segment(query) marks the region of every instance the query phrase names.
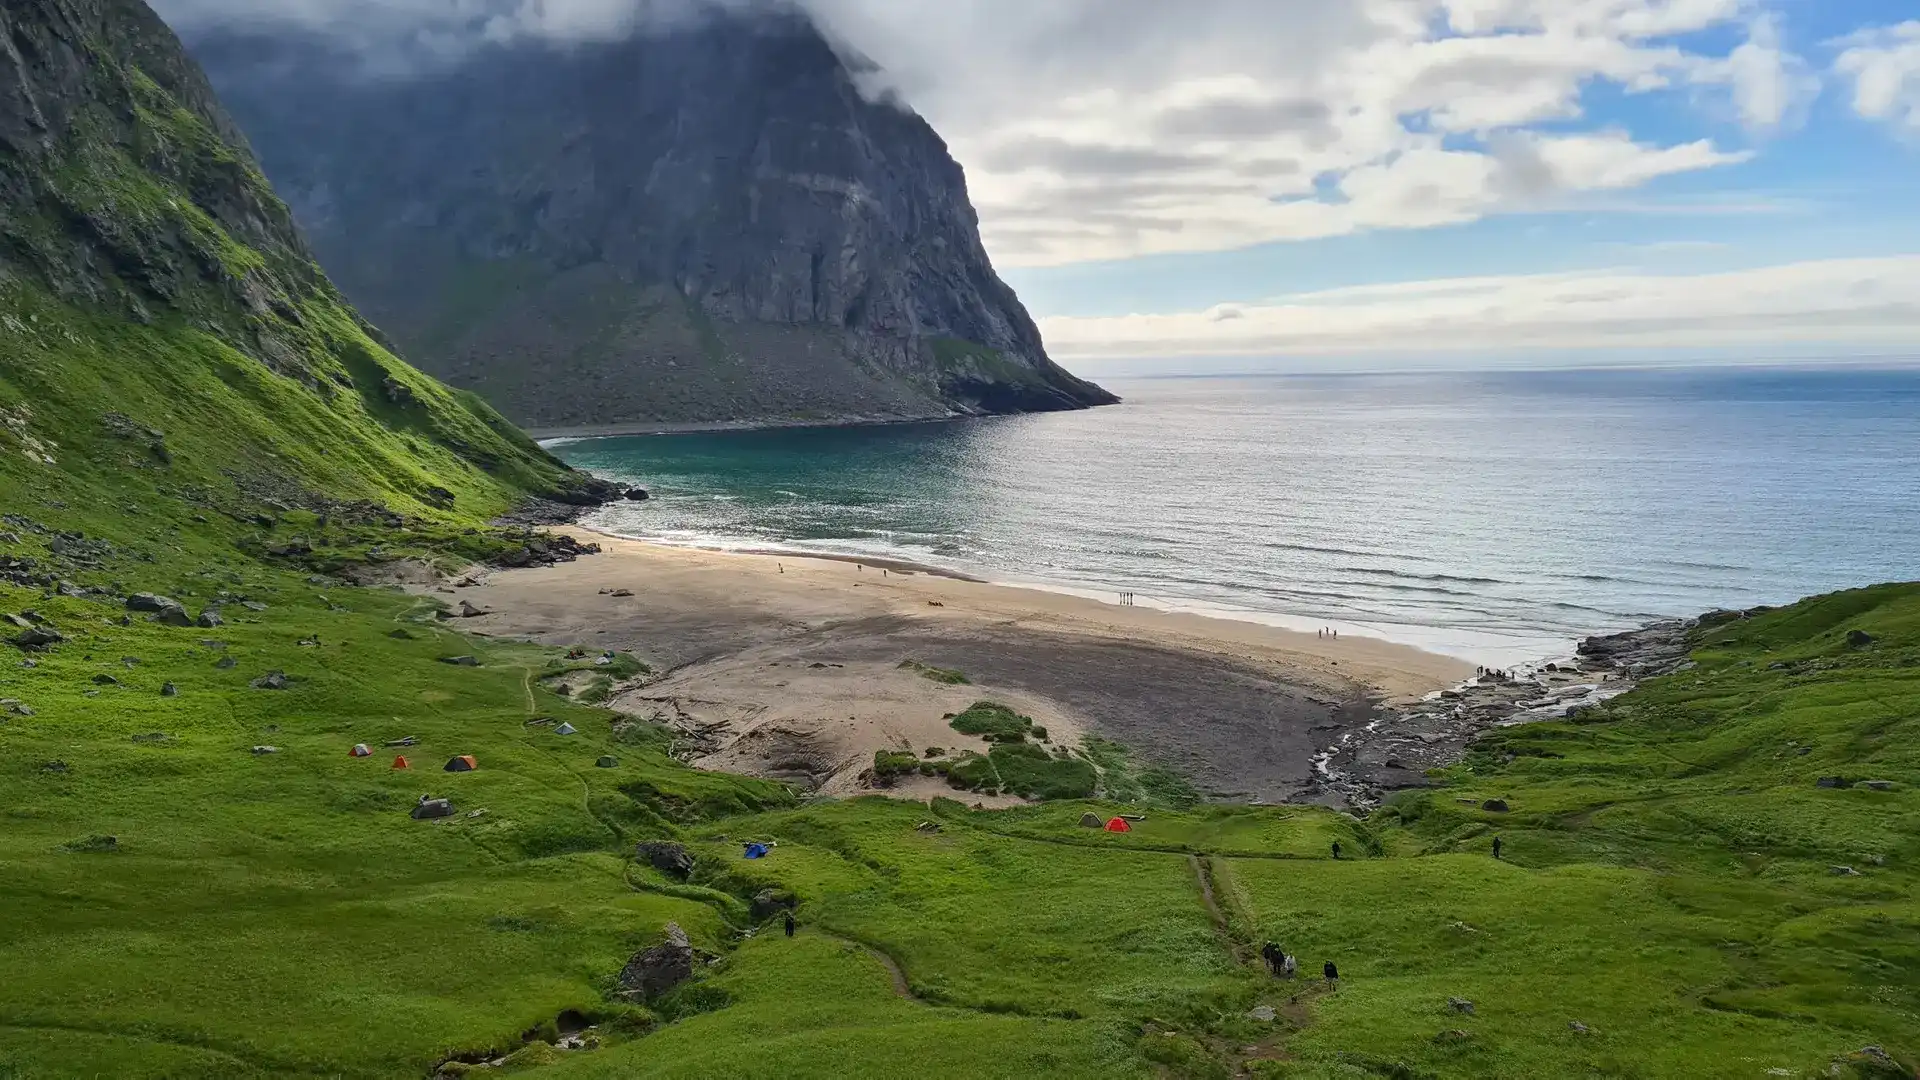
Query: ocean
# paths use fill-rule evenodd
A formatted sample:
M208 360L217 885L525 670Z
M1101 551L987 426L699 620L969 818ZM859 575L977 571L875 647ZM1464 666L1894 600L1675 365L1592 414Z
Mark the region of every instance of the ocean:
M557 441L554 452L595 473L647 486L654 499L603 508L588 524L621 535L680 544L899 558L1005 582L1157 607L1387 638L1498 666L1565 655L1578 637L1710 609L1787 602L1808 594L1920 576L1920 370L1699 368L1687 369L1162 378L1108 381L1127 403L1099 410L926 424Z

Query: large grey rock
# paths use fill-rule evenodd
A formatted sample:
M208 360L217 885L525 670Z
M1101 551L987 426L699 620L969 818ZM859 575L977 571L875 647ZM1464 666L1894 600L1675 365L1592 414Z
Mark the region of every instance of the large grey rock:
M642 842L637 847L635 856L644 860L661 872L683 880L688 877L694 867L694 859L682 844L670 842Z
M127 598L125 605L127 609L132 611L156 613L183 607L178 601L162 595L150 593L135 593Z
M777 914L794 910L797 906L797 898L790 892L769 888L762 890L753 897L750 906L750 913L756 921L770 918Z
M423 368L486 396L515 420L536 428L649 420L905 418L1075 408L1114 400L1051 362L1030 316L991 267L960 169L937 134L916 114L861 93L857 60L844 59L794 5L719 5L673 32L558 48L530 38L435 64L411 78L365 78L358 58L325 39L255 26L190 39L336 283ZM470 303L474 280L505 282L483 307Z
M58 644L66 640L64 635L52 627L43 625L30 628L15 636L11 640L14 645L24 650L39 650Z
M619 973L617 980L625 995L644 1001L655 999L690 978L698 956L684 931L676 923L668 922L665 928L665 940L634 955Z

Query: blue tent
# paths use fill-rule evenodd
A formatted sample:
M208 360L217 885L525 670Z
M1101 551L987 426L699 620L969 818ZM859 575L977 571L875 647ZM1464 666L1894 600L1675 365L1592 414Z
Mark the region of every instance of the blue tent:
M744 857L748 859L758 859L764 857L769 853L769 849L768 845L761 843L750 843L745 846Z

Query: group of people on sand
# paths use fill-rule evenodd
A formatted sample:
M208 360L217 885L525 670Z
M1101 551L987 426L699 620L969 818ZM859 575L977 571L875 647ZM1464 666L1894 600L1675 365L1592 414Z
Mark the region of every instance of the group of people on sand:
M1261 954L1273 978L1293 979L1297 973L1297 959L1273 941L1266 941L1261 950ZM1330 989L1337 989L1338 971L1333 961L1329 960L1323 964L1323 975Z
M1324 639L1338 639L1338 630L1330 628L1322 628L1317 631L1317 637Z

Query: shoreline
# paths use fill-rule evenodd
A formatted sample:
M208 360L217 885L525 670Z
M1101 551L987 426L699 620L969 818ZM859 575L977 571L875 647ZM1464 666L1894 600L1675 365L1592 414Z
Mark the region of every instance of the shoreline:
M1193 598L1134 593L1138 602L1125 610L1154 611L1274 629L1296 634L1312 634L1323 625L1358 639L1374 640L1487 667L1530 667L1572 657L1580 640L1589 635L1610 633L1622 628L1596 627L1577 637L1527 639L1485 635L1493 640L1447 640L1448 629L1409 623L1385 624L1402 629L1397 634L1381 625L1232 606ZM582 520L590 510L574 517L567 525L599 537L672 549L862 564L902 573L919 574L1080 599L1122 610L1117 598L1128 591L1081 582L987 576L907 558L883 554L837 552L768 545L764 540L742 539L737 545L722 536L706 541L680 541L626 534Z
M951 412L914 416L862 416L714 421L635 421L554 427L527 426L522 429L538 443L624 437L635 437L805 429L836 429L946 423L959 421L1035 415L1034 411L969 413ZM1123 398L1073 409L1048 411L1082 411L1124 404Z
M806 429L836 429L943 423L964 420L989 418L998 414L948 413L914 417L865 417L676 422L639 421L565 427L531 427L524 429L536 442L542 444L609 438L728 433Z
M828 795L882 793L869 774L876 751L970 748L945 720L980 699L1000 702L1031 716L1067 746L1094 734L1132 747L1141 760L1181 772L1210 800L1250 802L1342 801L1311 764L1331 731L1353 731L1389 707L1406 707L1474 676L1471 663L1374 638L1342 636L1338 641L1256 623L1136 607L854 559L715 551L637 541L573 527L575 535L601 543L602 554L555 566L496 571L459 593L488 614L462 621L462 629L571 647L630 652L648 663L655 675L616 690L615 710L674 728L697 765L784 779ZM931 677L928 670L959 673L955 681Z

